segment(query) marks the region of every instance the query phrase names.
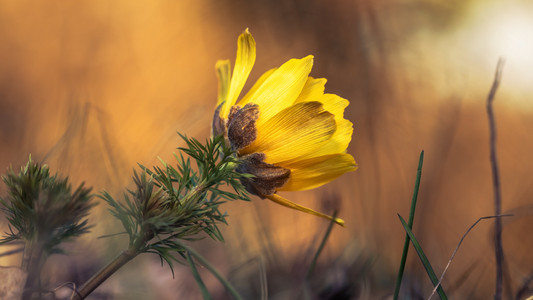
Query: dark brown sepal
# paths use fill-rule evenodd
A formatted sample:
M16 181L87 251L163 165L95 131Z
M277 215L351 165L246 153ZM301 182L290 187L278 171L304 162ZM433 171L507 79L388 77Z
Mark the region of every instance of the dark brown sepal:
M242 179L241 181L247 190L251 193L264 198L265 195L269 195L275 193L277 188L282 187L289 179L291 171L288 169L270 164L264 162L265 156L263 153L252 153L252 154L241 157L242 163L238 166L236 170L241 173L247 173L256 176L253 178Z
M221 104L216 107L213 118L212 125L212 136L217 136L225 133L225 126L224 121L220 116L220 111L224 103L223 101Z
M259 108L257 104L248 103L242 109L238 106L232 106L228 119L228 138L231 144L233 150L239 150L251 144L256 139L257 133L255 123L259 115Z

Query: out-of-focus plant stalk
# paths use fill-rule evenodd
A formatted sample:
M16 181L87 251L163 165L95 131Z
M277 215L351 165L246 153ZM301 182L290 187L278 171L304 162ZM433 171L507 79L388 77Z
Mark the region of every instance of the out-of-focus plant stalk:
M242 298L232 285L211 265L208 261L197 252L191 248L181 243L180 242L180 246L185 250L186 250L189 256L192 255L221 282L235 299L238 300L243 300ZM193 264L195 263L191 261L192 265Z
M501 215L502 198L497 155L496 146L497 135L496 126L493 108L493 103L495 95L500 83L504 64L504 59L500 58L497 63L496 71L492 86L487 99L486 108L488 117L489 125L490 139L489 143L490 147L490 158L493 182L494 202L494 207L495 215ZM494 300L502 300L503 284L503 271L504 257L502 239L502 222L501 218L495 218L494 245L495 251L496 273L496 278Z
M22 260L21 269L28 274L24 287L22 298L24 300L28 299L32 299L33 294L36 290L40 291L40 274L43 266L46 259L44 251L44 242L39 240L37 237L33 240L26 241L25 245L25 249Z
M152 231L147 227L143 229L144 234L142 238L137 239L135 243L131 245L125 250L120 253L115 259L105 266L93 276L85 283L81 287L78 291L73 293L70 299L73 300L78 300L85 299L90 294L113 274L122 267L142 252L142 250L153 237Z

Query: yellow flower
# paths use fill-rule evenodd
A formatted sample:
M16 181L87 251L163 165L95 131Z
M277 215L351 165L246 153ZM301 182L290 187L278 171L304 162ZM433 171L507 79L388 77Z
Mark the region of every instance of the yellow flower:
M346 153L353 131L353 124L343 117L345 107L350 103L337 95L324 93L326 79L309 77L313 62L313 56L290 60L278 68L268 71L262 75L244 97L237 101L255 61L256 55L255 42L248 29L239 36L237 56L232 75L229 60L218 61L216 67L219 83L218 100L213 121L213 135L224 134L226 139L242 161L236 171L253 174L254 178L243 182L248 191L263 198L267 198L279 204L308 213L329 219L331 217L290 201L276 194L277 191L291 191L312 189L320 186L347 172L356 170L357 166L353 157ZM343 226L344 221L336 217L335 222Z

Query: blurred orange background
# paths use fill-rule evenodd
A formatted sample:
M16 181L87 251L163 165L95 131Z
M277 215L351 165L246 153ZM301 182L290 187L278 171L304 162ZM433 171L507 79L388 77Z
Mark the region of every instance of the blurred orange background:
M503 2L474 0L304 1L231 0L213 1L14 1L0 0L0 169L18 168L31 156L78 184L84 181L97 192L105 189L118 196L131 184L132 169L139 163L149 166L159 164L157 157L173 162L172 154L181 143L176 131L203 140L208 137L217 91L214 63L219 59L235 59L237 36L248 27L257 42L257 60L245 90L265 71L295 57L316 56L311 76L328 78L327 91L351 100L345 116L356 125L349 151L356 159L360 168L317 190L283 194L292 200L328 213L337 207L348 228L335 228L321 257L317 284L335 288L349 287L353 299L377 299L391 297L405 235L396 213L407 218L420 150L426 151L414 231L438 274L442 271L465 230L479 218L494 214L489 155L489 134L485 106L499 56L506 57L502 82L495 99L499 157L503 194L503 211L515 215L504 219L505 296L514 299L533 277L533 263L531 231L533 223L533 134L533 33L533 9L528 1ZM226 243L203 241L193 245L230 279L247 299L259 298L261 274L266 275L269 299L295 299L302 297L300 284L313 253L329 222L255 198L252 202L227 203L223 208L229 215L229 225L223 227ZM107 299L196 299L200 293L187 267L177 266L175 280L167 267L161 267L156 257L139 257L110 279L98 294ZM491 221L483 221L468 235L442 284L452 299L487 299L493 295L495 276ZM45 268L52 286L71 280L82 281L125 246L123 238L95 239L100 235L121 231L102 202L89 217L94 231L69 247L72 255L53 258ZM431 292L431 284L414 251L411 251L402 293L425 300ZM203 272L215 299L228 299L221 284ZM0 257L0 265L17 265L18 257ZM0 227L7 231L7 222L2 217Z

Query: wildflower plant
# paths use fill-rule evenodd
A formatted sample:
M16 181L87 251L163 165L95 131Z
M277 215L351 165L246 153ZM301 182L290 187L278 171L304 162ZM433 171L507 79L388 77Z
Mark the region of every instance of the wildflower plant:
M28 162L17 175L12 169L2 178L8 189L8 196L0 199L1 208L10 224L9 230L0 241L0 245L21 240L24 244L21 267L28 275L26 283L26 292L31 294L32 290L38 288L37 284L42 267L50 254L64 253L60 247L61 243L69 241L87 232L91 227L86 218L94 204L91 200L90 188L84 187L83 183L73 191L67 178L59 178L57 174L51 175L48 167L32 161L31 156Z
M249 200L247 193L240 180L251 176L234 171L239 162L235 157L232 150L225 145L223 136L214 137L203 144L197 140L182 135L187 147L179 148L180 154L175 156L177 163L175 167L161 160L163 167L156 166L152 170L141 165L142 173L134 172L133 180L136 187L124 195L124 202L117 201L106 191L100 196L111 206L110 211L122 224L129 238L129 246L116 259L106 266L81 287L76 297L83 298L91 292L123 265L141 253L155 253L173 269L173 262L191 261L187 255L199 255L182 242L202 238L198 234L203 232L215 240L224 241L218 226L221 222L226 224L225 213L220 212L219 205L228 200ZM230 186L234 191L227 191L220 188L224 185ZM191 158L196 162L196 169L191 163ZM190 262L191 268L195 269L194 262ZM175 254L183 259L179 261ZM188 155L186 160L182 154Z
M98 196L109 205L109 212L121 223L124 230L117 233L128 235L128 244L122 252L78 288L74 286L71 299L84 299L126 263L143 253L154 253L174 271L174 262L188 264L205 298L210 298L195 265L197 261L213 273L236 299L241 299L234 288L202 257L185 243L208 236L219 241L224 240L218 225L226 224L226 214L219 209L222 203L233 200L249 200L250 193L294 209L329 219L343 226L344 221L302 206L277 195L277 191L290 191L311 189L322 185L349 171L357 168L353 157L345 152L353 132L352 123L342 117L348 101L336 95L323 93L326 80L309 77L313 61L313 56L290 60L278 68L265 73L245 96L237 100L255 61L255 41L247 29L239 38L236 63L231 76L229 61L219 61L216 65L219 81L218 102L213 120L211 138L202 143L195 139L180 134L185 144L175 156L176 164L169 164L161 159L161 165L150 168L140 165L140 172L133 171L133 188L126 191L120 201L105 190ZM81 184L73 193L67 180L50 175L47 167L30 161L18 175L11 171L4 179L9 191L9 197L0 200L11 229L0 242L6 243L21 239L25 241L23 268L33 274L26 284L23 299L41 298L41 290L38 285L40 270L49 254L61 252L60 243L87 232L90 227L86 218L92 205L90 191Z
M279 204L301 211L329 219L332 217L295 203L278 195L277 191L293 191L313 189L329 182L347 172L356 170L357 166L353 157L346 152L353 132L353 123L343 118L344 110L350 102L334 94L324 94L326 79L309 77L313 62L313 56L309 55L301 59L291 59L278 68L272 69L264 73L247 93L239 99L240 94L254 64L256 56L255 41L247 29L238 39L238 51L232 75L229 60L218 61L216 67L219 80L218 100L212 124L213 134L224 134L229 144L243 163L237 168L239 172L253 174L254 178L245 179L243 182L249 192L263 198L269 199ZM343 225L344 221L339 218L334 218L336 223Z
M128 235L128 244L122 252L78 288L73 282L70 299L84 299L119 269L140 254L151 253L159 256L162 264L166 262L174 275L174 262L188 265L205 299L212 299L195 265L200 264L212 273L236 300L242 299L229 282L204 258L187 243L208 236L217 241L224 240L218 225L226 224L226 214L220 211L220 205L227 201L238 200L250 201L249 194L307 213L329 219L330 224L312 260L303 282L303 297L311 298L312 285L310 280L318 258L335 223L344 225L344 220L305 207L278 195L280 191L308 190L324 185L345 173L358 169L354 158L346 152L353 133L353 124L344 118L344 111L349 102L337 95L325 93L326 79L309 77L313 63L313 56L290 60L279 67L265 72L245 95L240 97L241 92L255 62L256 55L255 40L246 29L239 37L236 60L232 73L229 60L217 61L216 68L219 81L218 98L212 122L212 137L203 143L181 134L186 146L179 149L175 166L161 160L162 165L150 168L140 165L141 171L133 174L133 186L118 200L105 190L98 196L110 206L109 211L121 224L124 230L117 233ZM51 175L48 166L32 161L31 156L28 163L17 173L10 169L2 179L7 188L6 196L0 198L0 208L9 224L8 229L0 239L0 245L24 245L11 253L23 252L18 276L26 279L21 292L8 291L10 295L24 300L39 299L57 299L53 290L43 288L40 275L47 258L53 254L67 254L62 244L89 232L88 216L93 205L91 190L82 184L73 189L67 178ZM500 183L496 150L496 131L492 105L500 81L503 63L500 59L487 103L491 137L490 142L496 215L479 218L464 234L439 278L412 230L421 177L424 151L420 156L408 223L398 214L406 235L393 298L399 298L410 243L416 251L434 287L429 299L436 293L442 299L447 299L443 286L443 278L466 235L483 219L495 219L496 289L494 299L501 299L503 291L503 254L501 236L502 227L500 218L513 215L501 213ZM526 280L517 295L517 299L529 292L530 280ZM0 286L0 298L5 299L5 286ZM0 283L11 282L2 276ZM266 287L266 277L260 280Z

